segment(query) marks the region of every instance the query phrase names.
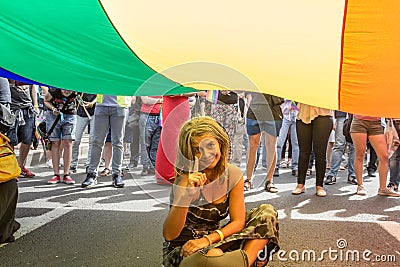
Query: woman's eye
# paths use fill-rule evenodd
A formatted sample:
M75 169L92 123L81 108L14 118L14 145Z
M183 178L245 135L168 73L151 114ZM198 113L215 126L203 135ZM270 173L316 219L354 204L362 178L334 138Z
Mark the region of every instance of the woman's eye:
M208 145L209 148L214 148L215 147L215 143L211 143L209 144Z

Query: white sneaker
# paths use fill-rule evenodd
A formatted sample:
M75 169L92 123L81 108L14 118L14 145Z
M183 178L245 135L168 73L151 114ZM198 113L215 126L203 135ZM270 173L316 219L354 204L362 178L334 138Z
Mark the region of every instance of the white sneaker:
M358 195L362 195L363 196L367 194L365 189L363 185L359 185L358 187L357 185L357 190L356 194Z
M63 168L64 164L63 157L62 159L61 157L59 163L61 168L62 166Z
M379 189L378 191L378 195L385 196L387 196L400 197L400 193L395 192L392 188L387 188L383 189Z
M46 167L49 168L53 168L52 160L50 158L46 163Z

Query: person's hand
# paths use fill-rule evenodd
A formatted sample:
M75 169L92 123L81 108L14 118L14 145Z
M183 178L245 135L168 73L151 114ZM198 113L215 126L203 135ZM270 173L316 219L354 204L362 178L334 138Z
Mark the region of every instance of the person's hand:
M58 116L58 114L61 112L56 108L54 107L52 111L53 115Z
M188 187L200 187L204 185L207 179L206 174L199 172L199 161L197 157L195 157L195 161L194 162L193 167L190 171L189 169L188 180Z
M207 239L203 237L202 238L196 239L192 239L186 242L182 247L181 252L181 256L186 257L191 255L200 249L201 249L210 245Z

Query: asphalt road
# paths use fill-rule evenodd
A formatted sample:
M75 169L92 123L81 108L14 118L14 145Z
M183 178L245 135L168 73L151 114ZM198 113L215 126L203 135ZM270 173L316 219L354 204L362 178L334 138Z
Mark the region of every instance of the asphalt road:
M31 179L19 179L19 201L17 211L17 220L23 225L16 235L16 242L0 246L0 266L161 266L162 244L162 223L168 211L169 186L156 185L154 177L141 177L139 167L125 175L126 188L120 189L111 188L111 177L101 177L97 186L83 190L79 185L85 178L83 166L73 178L78 182L75 186L45 184L52 174L50 169L36 166L30 169L38 175ZM245 194L246 207L251 208L263 203L270 203L279 211L281 252L275 256L268 266L400 266L400 199L377 196L378 178L365 177L365 184L368 196L360 196L354 195L357 186L346 184L347 171L339 171L340 177L335 185L326 186L328 196L324 198L315 196L315 181L314 176L309 177L306 183L306 192L298 196L290 195L295 186L295 177L291 176L289 169L281 170L281 175L274 180L280 192L276 194L264 192L261 180L265 177L265 168L256 171L255 188Z

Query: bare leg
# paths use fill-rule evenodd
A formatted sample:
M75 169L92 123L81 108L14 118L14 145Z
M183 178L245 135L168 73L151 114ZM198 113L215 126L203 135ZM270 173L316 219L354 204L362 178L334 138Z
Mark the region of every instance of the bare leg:
M264 248L268 242L268 239L253 239L255 240L250 240L246 242L244 246L244 251L246 252L248 259L249 263L249 267L250 266L254 263L257 258L259 251L264 249Z
M53 141L52 144L51 152L52 158L53 170L54 174L60 174L59 162L60 162L59 150L61 141Z
M351 133L351 136L353 141L355 153L354 164L354 169L358 185L363 185L363 181L362 177L363 167L364 156L366 149L367 134L365 133Z
M385 136L383 135L373 135L368 137L369 140L376 153L379 160L378 168L379 176L379 189L385 189L386 187L387 178L388 172L388 150L386 144Z
M247 158L246 173L247 179L251 180L253 175L256 158L256 155L257 151L260 141L261 133L254 135L249 135L249 145L248 149Z
M63 155L64 167L64 175L67 174L69 174L69 172L72 156L72 140L63 140L62 143L63 143L64 151Z
M265 142L267 154L266 158L267 168L268 168L267 173L267 181L272 181L274 170L276 164L277 158L276 147L277 137L271 135L267 133L265 133Z
M104 155L105 163L105 168L110 169L110 167L112 156L112 143L110 142L106 142L104 146L103 155Z

